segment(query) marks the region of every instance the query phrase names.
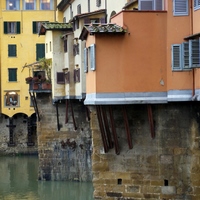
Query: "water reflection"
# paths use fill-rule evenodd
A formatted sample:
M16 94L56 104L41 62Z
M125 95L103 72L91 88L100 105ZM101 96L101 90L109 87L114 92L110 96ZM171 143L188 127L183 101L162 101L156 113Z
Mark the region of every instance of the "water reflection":
M49 181L45 182L37 181L38 171L38 157L0 157L0 199L3 200L63 200L93 200L92 193L93 195L93 190L92 183L65 182Z

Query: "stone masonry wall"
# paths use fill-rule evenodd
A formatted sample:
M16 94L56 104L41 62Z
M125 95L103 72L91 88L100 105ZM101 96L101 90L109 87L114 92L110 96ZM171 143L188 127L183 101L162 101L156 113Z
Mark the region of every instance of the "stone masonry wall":
M28 155L37 154L38 151L37 146L37 137L36 133L33 133L31 137L32 137L32 142L34 142L34 146L29 146L27 145L28 139L28 134L27 121L22 114L18 114L13 117L13 123L16 127L13 130L13 139L15 144L14 146L10 146L8 145L10 140L10 134L9 127L6 126L9 125L9 119L5 115L1 114L0 119L0 155L24 155L24 154Z
M120 154L116 155L114 148L110 149L108 153L104 152L100 130L95 107L91 107L91 124L93 144L92 165L93 175L94 195L95 199L110 200L137 200L148 199L155 200L159 199L166 200L200 200L200 136L200 104L193 102L189 103L171 103L164 105L152 105L154 124L155 122L155 139L152 139L148 120L147 105L130 105L126 106L133 146L130 150L127 142L123 116L121 106L112 106L113 110L114 120L120 148ZM103 109L108 109L105 105Z
M52 101L51 97L47 94L43 94L41 95L37 95L37 99L38 107L41 119L38 123L38 143L39 165L39 180L63 180L86 181L92 181L91 158L91 154L92 150L91 139L90 122L87 120L86 109L82 102L78 100L71 100L73 107L75 121L77 128L75 131L70 103L68 109L68 123L65 123L66 115L66 105L64 100L58 103L58 107L60 130L58 130L57 122L56 105L52 105Z

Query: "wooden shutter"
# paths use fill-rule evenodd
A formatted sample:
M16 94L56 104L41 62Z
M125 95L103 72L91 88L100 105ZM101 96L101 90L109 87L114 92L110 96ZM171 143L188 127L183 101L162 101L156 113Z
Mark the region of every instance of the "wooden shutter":
M189 57L189 61L190 67L195 67L199 66L200 62L199 63L200 52L199 48L200 44L199 45L199 40L189 40L189 53L190 53Z
M96 49L95 44L94 44L90 46L90 69L94 71L96 70L96 54L95 56Z
M4 34L7 34L8 32L8 22L4 22Z
M139 3L139 10L153 10L154 8L154 4L153 0L140 0Z
M181 45L179 44L176 44L172 45L172 70L181 70Z
M16 22L17 28L16 32L17 30L17 34L20 34L20 22Z
M36 44L36 60L38 61L40 59L45 57L45 44Z
M88 71L88 52L87 48L84 48L84 72L87 73Z
M17 81L17 69L15 68L10 69L12 68L8 69L9 77L8 76L9 80L10 81Z
M64 84L65 83L64 72L57 72L57 84Z
M176 16L181 16L188 15L188 0L173 0L173 15Z
M189 42L186 42L182 43L182 57L183 65L183 69L188 69L189 67Z
M32 25L33 34L36 34L37 32L37 23L38 22L34 21L33 20Z
M16 55L16 45L8 45L8 57L16 57L17 53Z

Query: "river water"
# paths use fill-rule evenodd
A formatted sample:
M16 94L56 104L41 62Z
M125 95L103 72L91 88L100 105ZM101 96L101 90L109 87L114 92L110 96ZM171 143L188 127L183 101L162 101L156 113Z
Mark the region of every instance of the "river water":
M93 188L92 183L85 183L65 181L37 181L38 173L38 157L34 156L27 157L22 156L20 157L0 157L0 200L93 200Z

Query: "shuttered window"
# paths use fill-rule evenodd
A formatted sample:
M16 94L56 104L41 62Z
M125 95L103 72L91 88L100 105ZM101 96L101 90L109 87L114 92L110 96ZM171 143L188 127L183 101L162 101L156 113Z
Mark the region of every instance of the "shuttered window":
M8 57L16 57L17 55L17 48L15 44L11 44L9 45L8 46Z
M180 70L182 69L181 64L181 44L175 44L173 45L172 46L172 70Z
M20 34L20 22L4 22L4 34Z
M65 82L64 72L57 72L57 84L64 84Z
M96 57L95 52L96 54L96 49L95 44L92 44L90 47L89 52L90 50L90 69L94 71L96 70Z
M9 68L8 71L8 81L11 82L16 82L17 80L17 68Z
M45 44L36 44L36 60L38 61L40 59L45 57Z
M38 34L40 29L41 24L49 21L33 21L32 24L32 30L33 34Z
M88 71L88 52L87 48L84 48L84 72L87 73Z
M199 66L200 62L200 47L199 40L189 40L189 49L190 55L189 60L189 64L191 67L195 67Z
M196 40L189 40L189 42L184 42L181 44L176 44L172 45L172 69L173 71L184 70L190 70L191 68L200 67L200 40L198 39Z
M200 0L194 0L194 10L196 10L200 9Z
M183 43L182 44L182 57L183 65L183 69L188 69L190 67L189 58L189 42L185 42Z
M139 10L163 10L163 0L139 0Z
M173 15L176 16L183 16L188 15L188 0L173 0Z

